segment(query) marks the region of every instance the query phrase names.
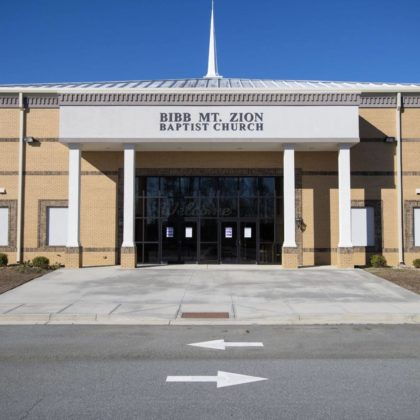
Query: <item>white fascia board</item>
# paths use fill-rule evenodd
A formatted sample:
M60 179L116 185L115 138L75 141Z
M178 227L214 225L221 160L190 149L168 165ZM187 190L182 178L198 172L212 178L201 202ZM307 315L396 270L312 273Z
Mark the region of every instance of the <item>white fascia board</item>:
M67 142L78 138L82 144L96 139L102 142L107 140L118 139L122 142L136 142L142 139L169 139L173 140L206 138L212 141L234 139L253 142L259 139L281 139L311 142L317 139L344 142L350 139L359 139L359 115L357 106L204 106L84 106L65 106L60 109L60 140ZM177 131L165 128L160 119L162 114L186 115L189 119L188 128ZM259 115L260 120L252 122L253 130L237 131L237 129L229 129L230 123L235 124L231 117L243 113L251 115ZM202 113L218 115L218 121L209 121L206 128L190 129L192 125L199 124ZM226 123L228 127L223 130L222 125ZM263 129L254 129L259 124Z

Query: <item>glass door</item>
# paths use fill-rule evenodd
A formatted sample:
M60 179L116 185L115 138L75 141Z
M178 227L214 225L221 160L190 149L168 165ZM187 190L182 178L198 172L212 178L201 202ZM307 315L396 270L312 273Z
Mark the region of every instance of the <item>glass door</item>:
M224 221L220 222L221 253L220 258L221 263L238 263L238 243L237 220L231 220L229 221Z
M162 221L162 262L170 264L175 264L180 263L179 253L180 239L180 230L178 224L176 220Z
M197 250L198 246L197 223L196 221L184 221L180 223L180 230L181 239L179 253L179 259L181 263L188 263L197 262Z
M166 221L162 223L162 261L171 264L179 264L197 262L197 245L198 241L197 228L197 221L191 221L181 220L175 217L173 221Z
M240 257L239 259L240 263L257 263L257 241L256 222L246 222L242 221L238 224L240 225L239 244L240 254L239 252Z

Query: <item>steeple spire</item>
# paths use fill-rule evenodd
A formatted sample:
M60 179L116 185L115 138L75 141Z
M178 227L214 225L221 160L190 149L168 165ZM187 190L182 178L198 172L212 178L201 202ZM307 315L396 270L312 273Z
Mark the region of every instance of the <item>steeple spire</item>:
M214 0L212 0L211 20L210 29L209 55L208 62L208 70L207 74L204 78L219 78L223 77L218 74L217 58L216 39L215 35L214 14Z

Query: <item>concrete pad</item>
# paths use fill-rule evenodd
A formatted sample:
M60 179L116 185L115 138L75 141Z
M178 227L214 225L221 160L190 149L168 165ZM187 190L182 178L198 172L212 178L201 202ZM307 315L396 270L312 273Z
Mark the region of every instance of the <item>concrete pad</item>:
M0 314L3 314L11 312L12 310L17 308L23 304L18 305L20 304L9 303L11 304L0 304Z
M244 325L255 324L290 324L373 323L420 322L420 296L362 270L309 269L299 270L282 270L278 267L248 266L183 266L152 267L135 270L123 270L118 267L106 267L75 270L58 270L25 284L0 296L0 323L43 323L63 323L136 325L200 325L230 325L229 323ZM182 312L229 312L230 320L196 320L175 318Z
M341 306L334 303L328 302L320 303L312 303L308 302L304 303L296 303L288 302L290 306L293 313L304 315L310 315L308 314L317 315L321 315L342 314L346 313L345 309Z
M420 315L420 302L416 303L417 302L394 302L393 305L399 309L402 313L409 313L407 312L419 313Z
M7 313L11 315L26 314L53 314L58 313L66 308L66 305L44 303L46 304L32 304L28 303L18 307L11 311Z
M287 307L279 308L275 310L269 308L261 307L249 306L235 305L235 309L236 319L243 321L246 320L250 320L273 319L271 318L280 319L293 319L298 318L298 314L294 313L291 309Z
M80 302L76 302L66 308L66 309L60 312L64 315L73 314L78 314L82 315L89 314L100 314L107 315L109 314L120 306L120 304L110 303Z
M167 305L145 304L121 304L110 316L119 317L124 316L128 318L131 317L144 318L146 317L158 319L173 319L178 315L179 305Z

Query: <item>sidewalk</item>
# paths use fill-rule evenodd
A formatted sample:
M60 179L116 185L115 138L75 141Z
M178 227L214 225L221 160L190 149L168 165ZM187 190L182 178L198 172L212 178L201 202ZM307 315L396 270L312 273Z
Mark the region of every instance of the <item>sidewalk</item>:
M152 267L133 270L125 270L115 267L55 271L0 296L0 324L75 324L168 325L260 325L361 324L381 324L420 323L420 296L361 270L309 269L289 271L273 267L243 266L194 266ZM183 313L224 313L227 319L183 318Z

